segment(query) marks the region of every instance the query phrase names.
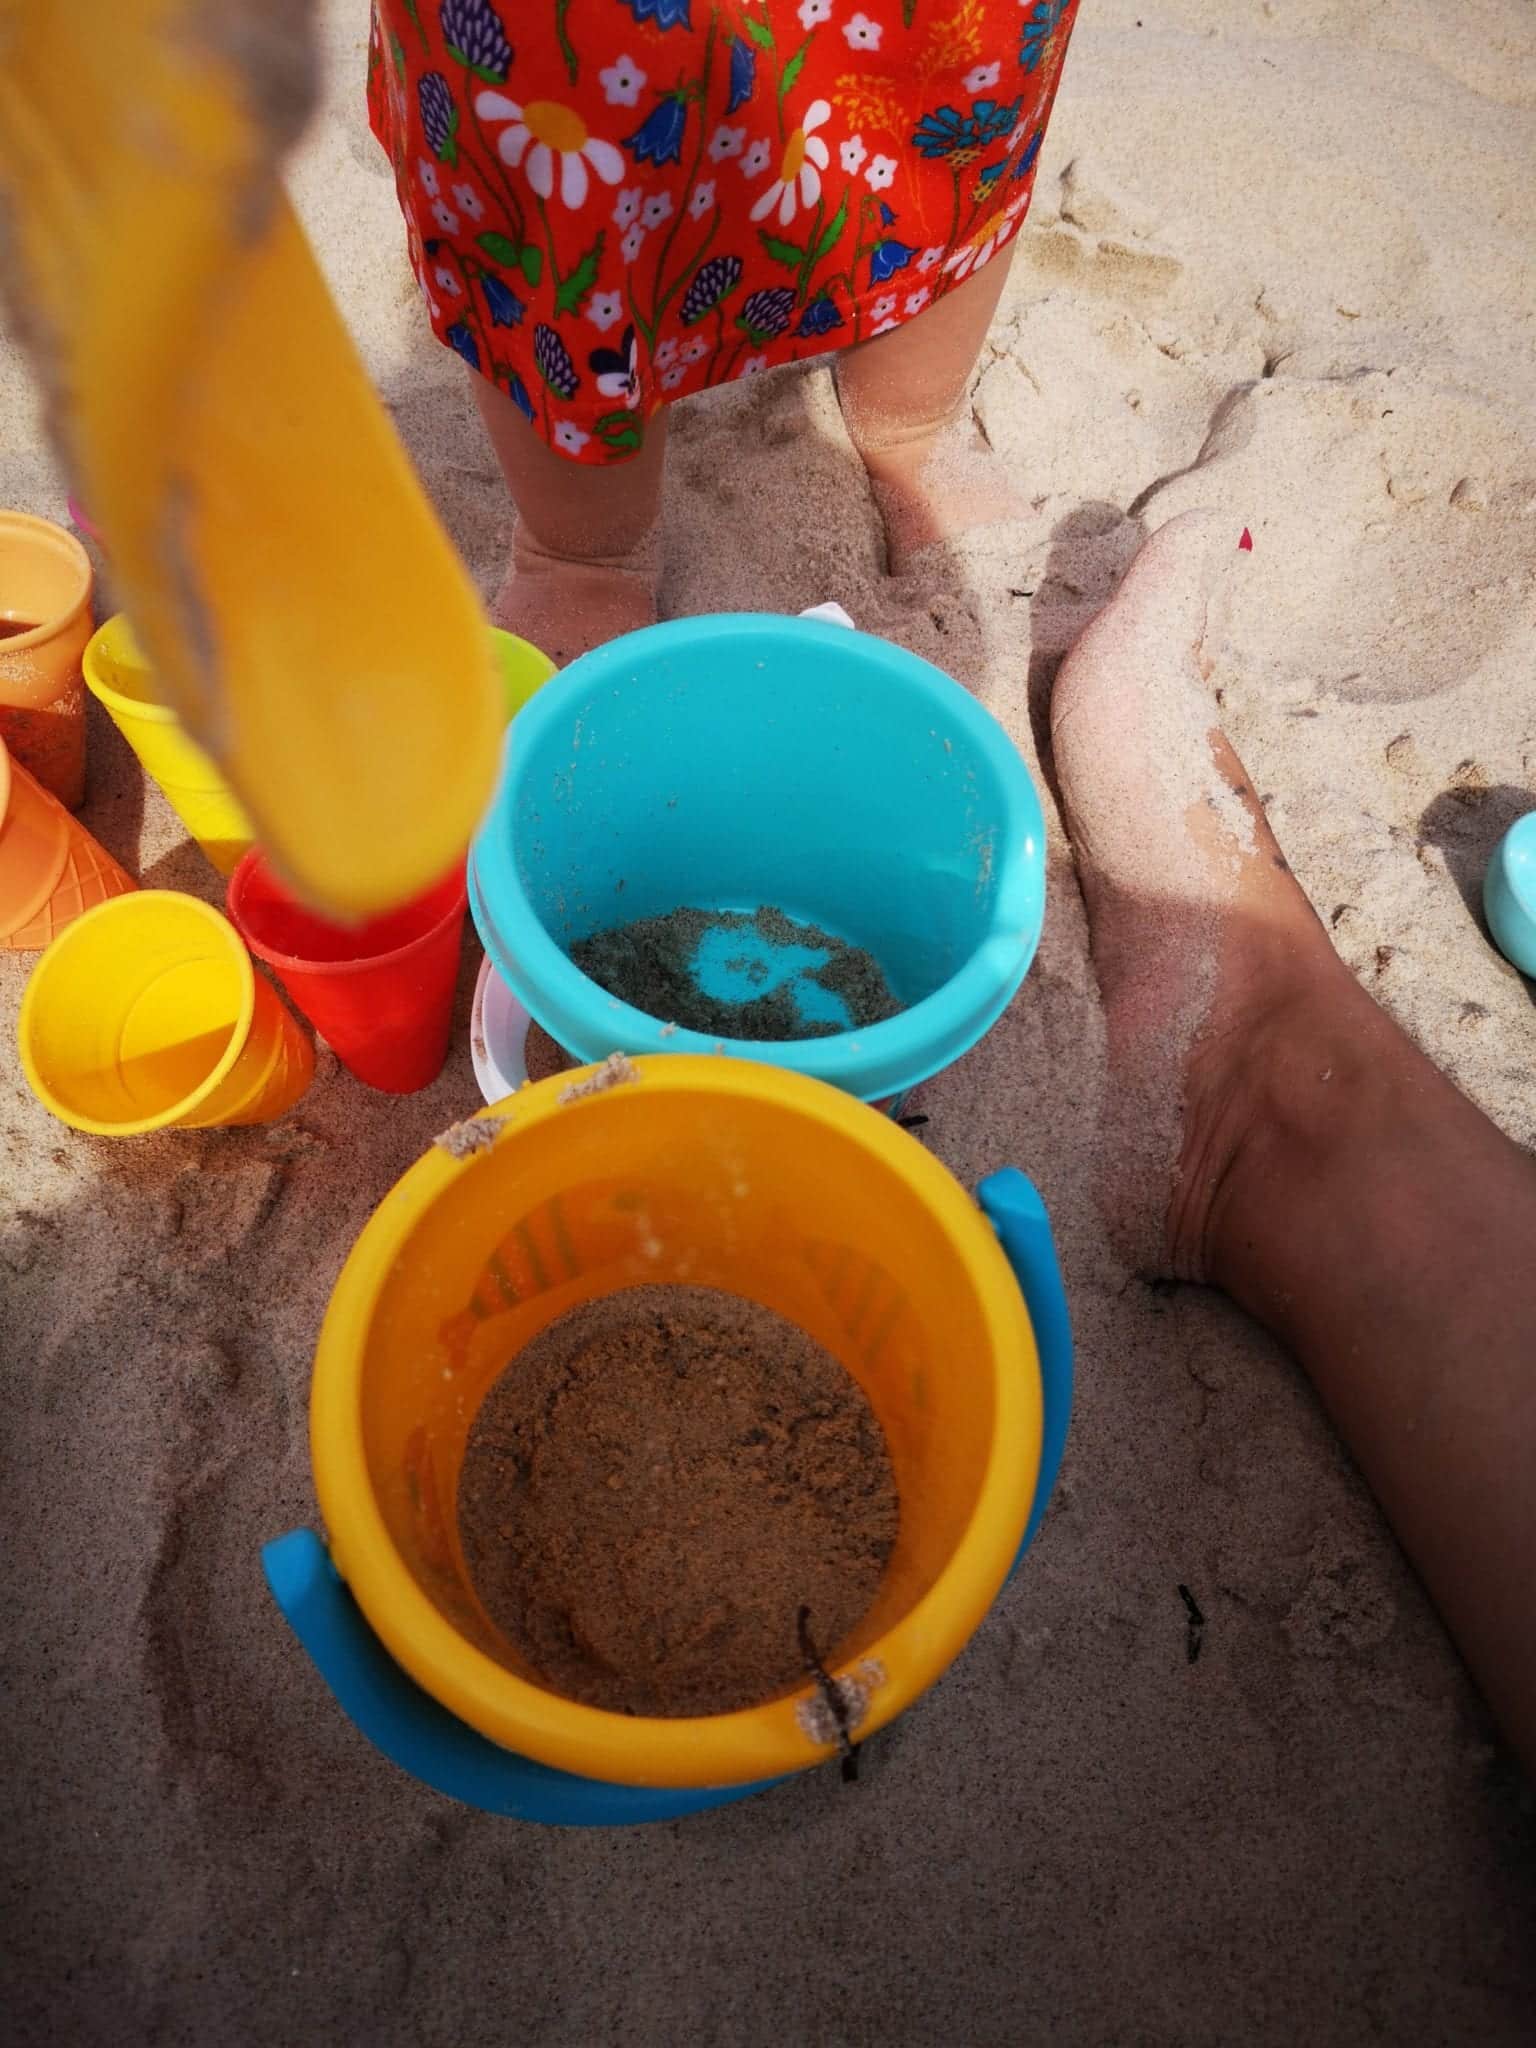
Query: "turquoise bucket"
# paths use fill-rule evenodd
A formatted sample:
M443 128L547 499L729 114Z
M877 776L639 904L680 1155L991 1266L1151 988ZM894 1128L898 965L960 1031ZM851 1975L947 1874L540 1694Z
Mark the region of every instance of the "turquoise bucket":
M583 1063L620 1048L631 1054L718 1050L817 1077L869 1102L899 1097L967 1052L999 1017L1018 988L1037 947L1044 911L1044 827L1038 798L1019 754L999 724L958 684L921 658L869 635L817 620L741 613L673 621L626 636L584 656L544 685L512 723L496 798L471 851L471 910L492 963L535 1020ZM768 1042L707 1038L619 1001L574 966L567 949L595 932L685 907L750 913L769 905L871 952L904 1008L889 1020L827 1036Z

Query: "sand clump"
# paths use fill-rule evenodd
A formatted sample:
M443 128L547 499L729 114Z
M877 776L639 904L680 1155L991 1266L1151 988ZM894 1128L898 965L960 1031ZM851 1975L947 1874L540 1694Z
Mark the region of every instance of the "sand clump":
M901 1008L876 960L868 951L811 924L793 920L773 905L750 914L686 907L593 934L570 947L571 958L597 985L648 1015L713 1038L776 1042L825 1036L873 1025L897 1014ZM701 987L693 966L703 943L718 936L740 940L740 954L722 963L741 990L736 1000L714 996ZM847 1021L807 1013L808 983L829 997ZM791 974L775 969L772 955L780 951L823 956Z
M869 1607L896 1536L899 1510L885 1441L865 1396L843 1366L797 1327L758 1304L713 1289L670 1285L630 1289L583 1304L547 1327L509 1365L484 1399L472 1425L457 1493L459 1525L472 1580L486 1612L541 1675L567 1697L620 1712L672 1716L728 1712L768 1697L807 1676L799 1616L819 1655L828 1656Z

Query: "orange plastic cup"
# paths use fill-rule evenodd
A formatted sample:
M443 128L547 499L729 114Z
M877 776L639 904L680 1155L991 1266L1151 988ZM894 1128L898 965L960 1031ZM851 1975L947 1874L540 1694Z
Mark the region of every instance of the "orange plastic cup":
M38 961L23 997L17 1033L23 1068L35 1095L61 1120L87 1132L118 1137L163 1129L263 1123L282 1115L306 1091L313 1074L313 1049L271 986L257 973L237 932L216 909L194 897L168 891L138 891L97 907L68 927Z
M92 567L85 549L73 535L48 521L18 512L0 512L0 734L14 758L71 809L83 800L85 781L85 698L81 661L91 630Z
M138 887L116 861L19 762L12 762L4 742L0 740L0 946L12 950L38 950L48 946L65 927L94 906Z

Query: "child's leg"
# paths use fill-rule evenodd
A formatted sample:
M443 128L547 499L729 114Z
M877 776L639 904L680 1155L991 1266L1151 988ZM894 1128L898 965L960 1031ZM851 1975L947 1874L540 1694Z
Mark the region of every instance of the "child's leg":
M886 526L893 570L917 549L970 528L1019 514L1024 508L1005 471L976 428L966 403L972 374L1008 275L1011 247L915 318L850 350L839 359L837 381L845 424L871 478Z
M560 664L625 632L655 622L660 556L655 536L666 445L666 413L661 410L648 422L643 447L630 461L604 465L579 464L550 448L506 395L480 375L470 375L475 397L519 515L506 576L491 608L496 623L526 638Z

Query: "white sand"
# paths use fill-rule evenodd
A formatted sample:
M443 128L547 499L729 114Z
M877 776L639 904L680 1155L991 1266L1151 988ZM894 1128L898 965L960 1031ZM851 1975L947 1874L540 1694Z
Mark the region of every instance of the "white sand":
M348 1726L279 1622L259 1580L259 1542L314 1515L304 1434L309 1351L333 1276L369 1209L405 1165L475 1100L465 1029L443 1080L403 1104L367 1093L327 1064L296 1119L271 1131L95 1144L63 1131L8 1078L0 1250L6 1447L7 2001L27 2042L550 2042L1528 2042L1536 2005L1531 1808L1424 1601L1292 1366L1219 1296L1151 1290L1119 1265L1092 1207L1103 1047L1080 904L1054 814L1050 906L1040 957L1010 1017L924 1100L932 1145L966 1179L1017 1160L1049 1197L1074 1298L1080 1386L1062 1493L1028 1564L949 1679L875 1748L856 1792L827 1772L720 1815L626 1837L541 1832L469 1814L403 1780ZM823 374L778 377L678 415L666 593L672 611L840 600L860 622L939 660L999 712L1031 758L1054 660L1152 523L1197 502L1229 511L1257 540L1220 648L1223 714L1293 863L1350 963L1441 1064L1521 1141L1536 1136L1536 1017L1529 988L1487 947L1473 907L1484 859L1536 772L1536 265L1536 14L1526 0L1086 0L1031 223L977 395L978 417L1038 502L1016 555L979 548L945 574L883 582L877 525ZM510 519L454 360L429 340L406 266L388 176L364 126L362 0L329 0L330 89L295 182L340 296L423 474L485 589L498 578ZM94 727L90 825L148 880L217 893L111 731ZM14 364L0 363L0 502L63 515ZM1182 1581L1209 1617L1199 1663L1187 1664ZM3 959L0 996L12 1016L27 963Z

